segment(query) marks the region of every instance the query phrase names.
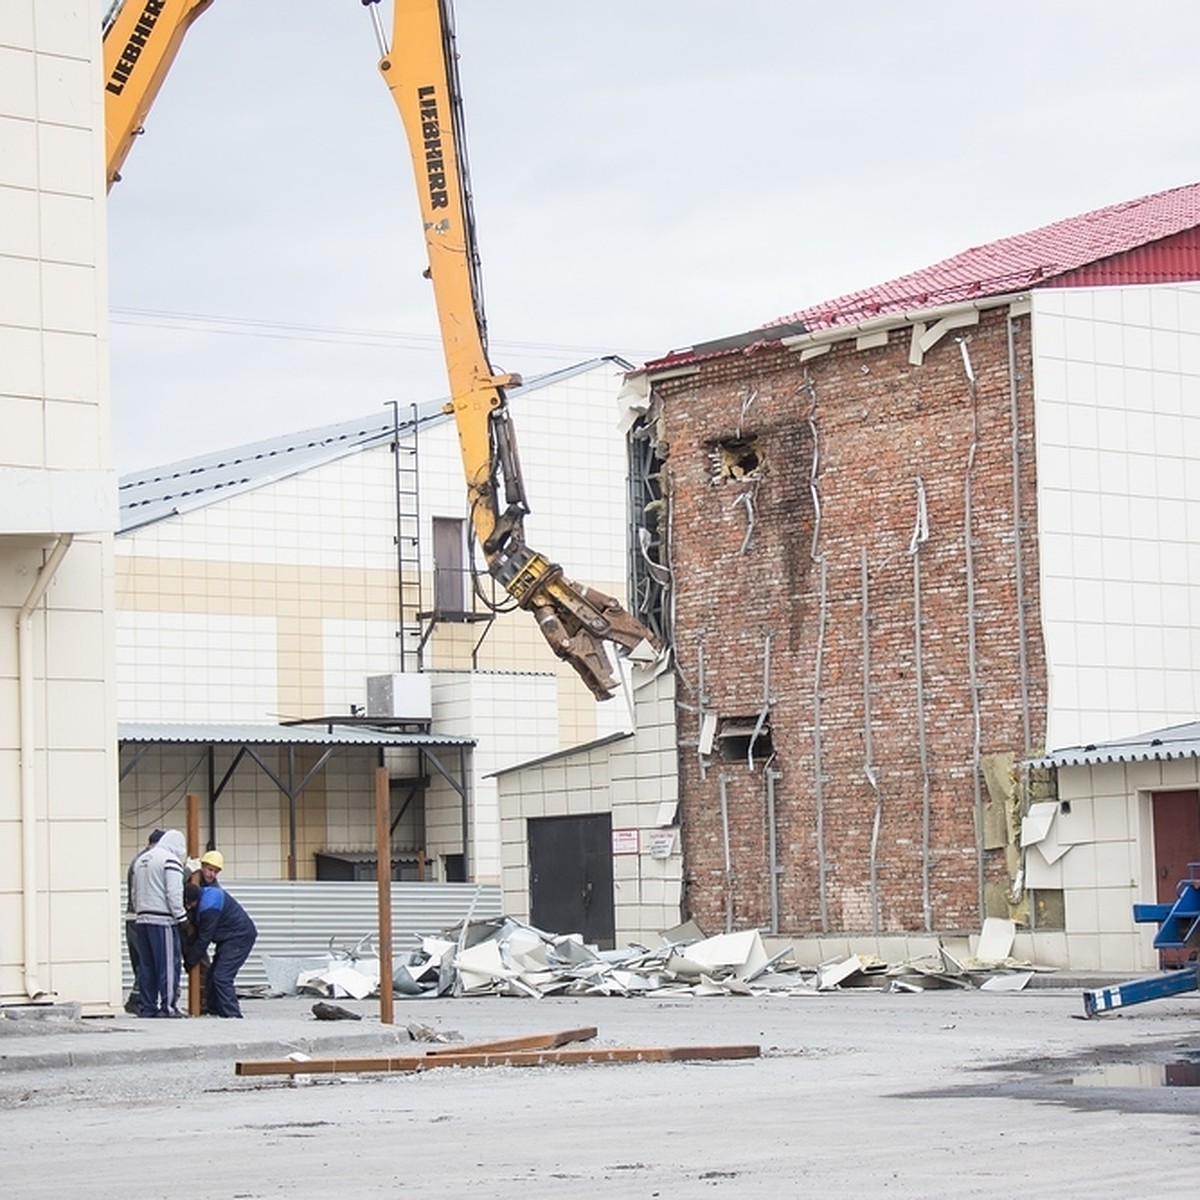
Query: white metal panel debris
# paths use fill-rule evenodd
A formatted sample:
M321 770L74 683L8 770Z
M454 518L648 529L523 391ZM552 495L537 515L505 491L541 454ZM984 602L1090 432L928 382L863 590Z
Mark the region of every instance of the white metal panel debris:
M538 997L557 995L666 996L801 995L847 988L873 987L898 992L983 986L1011 991L1024 987L1033 973L1030 964L1017 964L1008 957L1015 931L1012 922L985 923L978 957L960 962L941 947L936 955L890 964L863 954L848 954L813 967L800 967L790 945L770 953L757 929L707 937L692 921L662 934L657 948L634 945L618 951L599 951L575 935L550 934L508 916L462 923L438 935L422 938L421 948L408 954L393 969L397 997L492 995ZM296 990L334 998L348 996L359 999L379 993L379 958L363 939L354 953L331 958L326 966L297 973Z

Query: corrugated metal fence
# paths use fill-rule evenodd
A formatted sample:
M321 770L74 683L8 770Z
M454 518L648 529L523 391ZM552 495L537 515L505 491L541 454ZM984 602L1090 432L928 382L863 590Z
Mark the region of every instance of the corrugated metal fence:
M283 958L320 956L329 953L331 941L337 950L350 951L368 934L377 946L378 918L378 891L376 882L257 881L236 883L228 889L246 909L259 929L256 946L238 976L239 987L266 986L268 979L261 955ZM420 945L420 937L444 931L469 916L473 919L502 916L500 887L492 884L392 882L393 953L397 961ZM133 979L123 953L123 984L128 991Z

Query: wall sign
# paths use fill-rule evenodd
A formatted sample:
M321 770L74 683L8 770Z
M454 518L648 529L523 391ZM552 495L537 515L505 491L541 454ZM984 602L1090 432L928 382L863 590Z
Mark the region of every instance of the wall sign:
M649 848L651 857L655 859L665 859L671 856L675 843L675 830L670 830L656 832L651 835Z
M636 855L640 853L640 844L639 829L612 829L612 852L614 856L625 855Z

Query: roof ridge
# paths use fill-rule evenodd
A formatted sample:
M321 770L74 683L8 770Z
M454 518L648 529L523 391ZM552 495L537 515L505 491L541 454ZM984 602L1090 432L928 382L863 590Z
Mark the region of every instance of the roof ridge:
M827 316L854 311L861 302L879 312L901 311L906 300L928 294L944 296L944 303L1003 293L1013 281L1020 287L1047 282L1057 276L1200 225L1200 181L1179 186L1094 209L970 247L951 256L883 282L837 296L773 320L768 325L803 323L811 329L828 328L844 322Z

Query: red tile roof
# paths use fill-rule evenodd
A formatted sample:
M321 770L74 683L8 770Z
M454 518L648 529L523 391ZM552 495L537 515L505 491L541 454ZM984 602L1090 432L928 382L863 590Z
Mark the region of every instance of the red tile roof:
M784 322L802 321L812 330L856 323L887 313L933 307L1040 286L1068 272L1200 225L1200 184L1191 184L1069 218L1031 231L972 248L940 262L885 283L822 303L780 319Z
M1154 282L1200 278L1200 235L1186 233L1200 226L1200 183L1194 183L1076 216L1024 233L972 248L940 262L876 286L838 297L772 321L754 333L735 340L744 346L779 340L771 331L777 326L787 326L790 335L800 326L809 332L863 323L888 314L911 312L1045 286ZM674 352L647 367L692 361L731 348L721 342ZM1113 257L1140 250L1126 277L1113 270ZM1187 234L1158 256L1146 252L1147 244ZM1107 266L1089 274L1088 269L1102 262Z

